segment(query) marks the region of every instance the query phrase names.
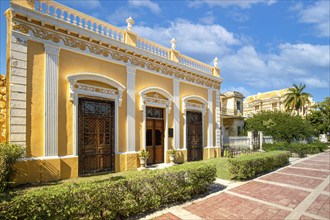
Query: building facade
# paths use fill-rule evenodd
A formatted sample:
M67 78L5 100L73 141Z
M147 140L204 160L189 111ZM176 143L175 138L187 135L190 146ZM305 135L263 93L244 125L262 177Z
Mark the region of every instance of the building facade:
M289 91L287 87L286 89L284 89L260 93L246 97L244 101L244 116L247 117L251 117L252 115L261 111L265 111L269 110L274 111L276 110L281 111L285 111L285 106L284 102L285 98L285 94ZM302 116L306 116L309 112L311 108L315 105L315 102L310 98L309 103L308 103L303 107L299 110L299 115Z
M229 136L240 136L244 126L243 107L243 101L244 95L236 91L229 91L231 92L227 92L220 95L221 99L221 120L222 140L224 145L228 144L229 138Z
M7 35L7 122L6 137L8 142L25 145L25 156L16 165L18 172L16 178L17 183L35 182L56 180L101 172L116 172L135 169L139 166L138 153L143 149L150 151L149 164L167 163L169 159L167 151L174 148L178 150L177 162L191 161L219 157L221 150L220 88L222 81L216 58L213 67L182 54L176 50L175 39L171 41L170 49L138 36L134 31L134 19L127 18L127 29L123 30L54 1L30 0L12 0L10 8L6 12L8 30Z

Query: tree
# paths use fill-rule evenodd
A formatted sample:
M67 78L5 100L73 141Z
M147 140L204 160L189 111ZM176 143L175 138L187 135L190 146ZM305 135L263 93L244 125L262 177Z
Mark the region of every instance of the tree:
M264 135L272 136L274 140L279 141L284 141L289 143L295 140L307 139L313 136L314 132L313 128L309 122L305 119L299 116L294 116L289 113L277 111L261 111L250 118L246 119L245 124L245 131L263 131Z
M293 84L293 87L288 89L289 90L288 93L285 94L285 98L284 102L286 110L291 112L295 109L299 117L299 109L309 103L310 103L309 98L311 98L313 96L310 94L302 91L306 88L306 85L302 85L301 83L298 87L296 84Z
M319 134L330 132L330 97L326 97L325 100L320 103L318 103L317 107L310 112L310 113L306 118L314 128L314 129L318 135Z

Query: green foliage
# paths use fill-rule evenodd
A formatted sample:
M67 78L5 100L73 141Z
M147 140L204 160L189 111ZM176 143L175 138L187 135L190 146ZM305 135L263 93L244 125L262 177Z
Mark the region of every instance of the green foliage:
M322 152L328 148L328 144L319 142L309 143L310 144L294 143L290 143L290 144L282 142L278 142L280 143L269 144L265 144L263 145L263 149L268 152L271 151L280 151L284 150L289 151L294 154L297 154L300 158L304 157L308 154L314 154Z
M23 152L23 147L19 145L3 143L0 143L0 192L2 192L9 186L10 180L15 174L15 171L13 166L17 159L21 157L24 151Z
M330 97L326 97L325 100L317 105L316 109L312 110L311 111L310 113L306 118L314 128L317 134L321 134L326 133L330 131Z
M143 149L143 150L140 151L139 156L139 157L143 157L148 158L150 154L149 153L149 152Z
M299 109L304 106L306 105L304 104L310 103L309 98L312 97L311 94L304 92L303 92L306 87L306 85L303 85L301 84L298 86L295 84L294 83L292 88L289 88L289 90L285 95L285 99L284 101L285 107L287 111L291 111L296 110L298 115L299 115Z
M275 151L273 152L259 153L247 155L243 155L239 157L230 159L228 160L229 166L229 170L231 174L231 179L248 179L254 177L259 174L270 171L276 168L281 167L289 163L290 152L286 151Z
M215 166L198 163L176 166L161 170L134 172L127 172L120 176L113 176L109 178L90 181L74 182L69 182L54 186L41 187L23 192L19 193L8 201L3 201L0 205L0 219L78 219L82 218L87 219L122 219L135 214L141 213L158 208L162 205L189 199L194 195L205 192L210 184L214 183L216 172Z
M298 140L310 138L314 133L313 128L308 121L298 116L293 116L288 113L277 111L263 111L256 114L252 117L247 119L245 122L245 128L248 132L249 130L256 131L263 131L264 135L272 136L274 140L279 141L284 141L289 143L294 140Z

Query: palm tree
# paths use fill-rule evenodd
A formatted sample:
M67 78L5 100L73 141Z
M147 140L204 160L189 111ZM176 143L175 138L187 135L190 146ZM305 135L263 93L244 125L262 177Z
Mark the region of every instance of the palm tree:
M293 84L293 87L288 89L288 91L285 95L284 97L285 97L284 103L286 111L291 111L296 110L299 117L299 109L309 103L310 103L309 97L310 98L313 96L310 94L302 91L305 89L306 85L304 83L304 85L300 83L299 87L295 84Z

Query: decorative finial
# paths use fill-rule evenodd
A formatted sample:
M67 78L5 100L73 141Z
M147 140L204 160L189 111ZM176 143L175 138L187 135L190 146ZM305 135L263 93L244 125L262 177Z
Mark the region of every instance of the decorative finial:
M171 42L170 40L171 45L171 49L175 50L176 48L176 42L175 38L172 38Z
M132 31L134 23L135 23L131 16L127 19L126 20L127 26L127 30L130 31Z
M215 59L213 61L214 67L217 67L218 69L218 63L219 61L217 57L215 57Z

